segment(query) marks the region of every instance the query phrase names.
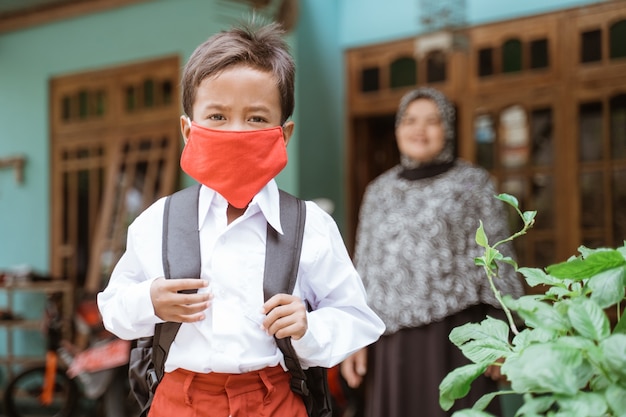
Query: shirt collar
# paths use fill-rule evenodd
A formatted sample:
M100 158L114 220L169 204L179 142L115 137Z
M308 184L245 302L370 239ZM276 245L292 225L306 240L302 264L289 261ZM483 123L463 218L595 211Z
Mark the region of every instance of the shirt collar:
M255 195L250 203L250 206L257 206L267 221L278 233L283 234L280 219L280 199L278 187L274 179L273 179ZM199 229L203 225L217 192L212 189L202 185L199 196L198 219L198 225Z

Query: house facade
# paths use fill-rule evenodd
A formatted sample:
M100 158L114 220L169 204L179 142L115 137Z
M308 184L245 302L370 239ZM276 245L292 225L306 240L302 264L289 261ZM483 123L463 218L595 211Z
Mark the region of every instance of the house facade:
M442 89L458 107L458 155L489 169L501 190L518 196L524 210L538 209L537 226L517 246L522 265L541 266L570 256L579 245L612 246L626 238L626 79L626 1L622 0L443 0L436 2L405 0L91 0L33 9L22 14L0 13L0 272L29 269L66 281L79 293L93 293L101 287L124 244L126 226L140 210L156 199L191 182L177 165L182 143L179 131L179 80L181 68L195 47L212 34L255 14L289 24L288 39L297 62L295 135L289 146L289 164L277 179L281 187L301 197L329 201L348 245L351 249L361 196L368 181L398 161L393 134L393 118L400 96L413 87L427 84ZM16 302L30 318L41 316L41 295L26 294ZM14 337L13 342L37 356L36 331ZM9 336L0 328L0 340Z

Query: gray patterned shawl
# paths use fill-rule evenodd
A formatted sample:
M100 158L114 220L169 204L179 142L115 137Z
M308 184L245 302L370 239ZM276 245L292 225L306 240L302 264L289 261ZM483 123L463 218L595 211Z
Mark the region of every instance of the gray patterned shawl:
M490 242L495 242L509 235L506 218L505 204L494 198L496 192L488 172L458 159L451 168L440 174L414 180L403 179L400 174L407 166L404 162L385 172L368 185L362 202L356 238L355 263L367 290L370 305L386 324L386 334L391 334L402 328L419 326L443 319L472 305L484 303L499 307L483 270L474 264L474 258L483 254L482 249L475 243L475 233L481 219ZM495 281L502 293L517 297L523 294L523 287L512 267L505 265L500 268L501 279ZM512 256L512 246L499 247L505 256Z

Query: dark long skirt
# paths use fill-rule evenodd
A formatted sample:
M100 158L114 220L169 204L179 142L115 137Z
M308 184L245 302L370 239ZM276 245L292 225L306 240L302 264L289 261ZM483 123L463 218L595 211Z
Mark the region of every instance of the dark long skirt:
M470 308L437 322L417 328L403 329L392 335L384 336L372 346L368 354L368 370L365 389L365 417L440 417L449 416L456 410L471 407L484 393L497 391L497 383L484 375L474 381L470 392L467 396L456 401L452 410L444 412L439 405L439 384L451 370L470 363L456 346L449 341L448 337L451 330L468 322L478 323L484 319L487 314L497 318L503 316L502 312L489 306L479 305ZM501 416L499 401L497 397L491 403L487 411L496 416Z

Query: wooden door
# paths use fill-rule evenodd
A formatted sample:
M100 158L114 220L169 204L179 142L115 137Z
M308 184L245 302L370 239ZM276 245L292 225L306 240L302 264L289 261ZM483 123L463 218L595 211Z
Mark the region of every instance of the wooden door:
M70 280L77 287L91 293L100 290L125 246L125 229L135 216L157 198L174 191L178 183L178 158L181 142L178 131L180 110L178 95L179 63L177 56L99 71L75 74L54 78L50 84L51 116L51 273L56 277Z

